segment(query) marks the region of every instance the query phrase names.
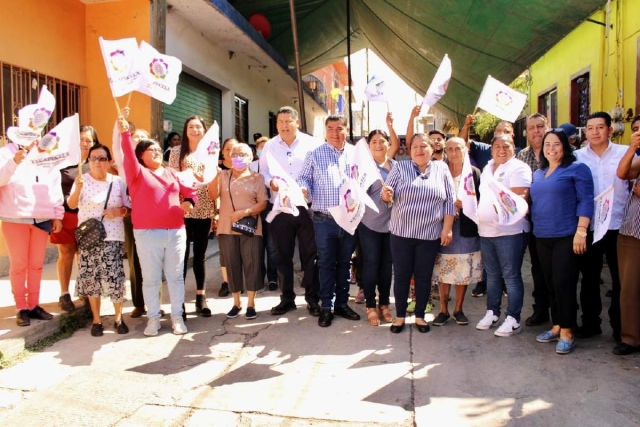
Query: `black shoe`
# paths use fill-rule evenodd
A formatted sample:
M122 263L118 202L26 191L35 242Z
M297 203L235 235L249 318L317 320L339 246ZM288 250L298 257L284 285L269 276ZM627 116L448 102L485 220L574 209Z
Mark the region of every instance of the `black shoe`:
M321 327L327 327L331 325L334 316L331 312L330 310L321 310L318 320L318 325Z
M537 326L545 323L549 321L549 315L548 310L534 310L533 314L525 320L525 326Z
M575 336L579 338L589 338L598 335L602 334L602 331L600 326L587 326L583 325L583 326L578 327L576 331L575 332Z
M138 318L145 314L146 314L146 309L145 311L144 307L135 307L133 311L130 313L130 317L133 318Z
M335 307L333 312L335 316L340 316L346 319L351 320L360 320L361 318L359 314L357 313L347 305L345 305L341 307Z
M188 321L187 320L187 315L185 305L183 302L182 307L182 317L184 322Z
M44 320L51 320L53 317L53 315L47 312L39 306L35 306L33 309L29 310L29 317L33 319Z
M103 325L101 324L93 324L91 330L91 334L92 336L97 337L103 336Z
M436 318L432 322L434 326L441 326L445 325L448 320L450 319L450 315L448 313L444 313L440 312Z
M210 232L208 236L209 241L210 240L214 240L215 237L215 233L214 232Z
M228 312L226 316L230 319L238 317L238 315L241 311L241 307L235 306L235 304L229 312Z
M30 321L29 310L25 309L19 311L16 315L16 324L19 326L28 326L30 325Z
M196 311L200 316L205 317L210 317L211 315L211 311L208 307L206 300L206 298L204 294L196 294L196 300L195 305L196 307Z
M396 334L397 334L401 333L404 328L405 324L404 322L403 324L399 325L392 324L390 327L390 332Z
M486 293L486 282L478 282L475 287L472 291L471 293L472 297L481 297L485 295Z
M278 290L278 286L277 282L273 281L270 281L268 285L268 290L270 291L274 291Z
M417 329L420 333L427 333L430 331L430 327L429 324L415 324L415 325Z
M290 311L298 309L297 308L295 304L296 303L286 302L279 302L281 303L271 309L271 314L274 315L281 315L285 314Z
M71 295L67 293L65 294L59 298L59 300L58 304L63 311L70 312L75 310L75 306L72 301L70 296Z
M321 309L318 303L314 302L311 302L307 304L307 308L311 316L317 317L320 315Z
M219 297L227 297L230 293L228 288L228 284L227 282L223 282L219 291L218 294Z
M616 345L613 349L613 353L617 355L629 355L635 352L639 352L640 351L640 347L636 347L629 345L625 343L620 343L622 344Z
M114 322L114 327L116 330L118 335L119 334L126 334L129 332L129 328L128 327L124 322L122 319L120 322Z
M453 317L458 325L468 325L469 321L462 311L458 311L460 312L455 312L453 313Z
M245 312L245 317L247 320L251 320L257 318L257 314L254 307L247 307L246 314Z

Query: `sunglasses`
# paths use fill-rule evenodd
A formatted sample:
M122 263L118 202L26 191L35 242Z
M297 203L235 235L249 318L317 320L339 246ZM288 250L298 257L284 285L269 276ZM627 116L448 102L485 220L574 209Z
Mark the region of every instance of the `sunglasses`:
M105 162L109 160L107 157L90 157L87 159L91 162Z

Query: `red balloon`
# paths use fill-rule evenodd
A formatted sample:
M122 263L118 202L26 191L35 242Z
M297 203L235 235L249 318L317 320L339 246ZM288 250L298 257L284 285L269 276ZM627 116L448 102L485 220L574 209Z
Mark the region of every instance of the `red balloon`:
M270 36L271 32L271 26L269 21L264 15L256 13L249 17L249 22L252 27L257 31L266 39Z

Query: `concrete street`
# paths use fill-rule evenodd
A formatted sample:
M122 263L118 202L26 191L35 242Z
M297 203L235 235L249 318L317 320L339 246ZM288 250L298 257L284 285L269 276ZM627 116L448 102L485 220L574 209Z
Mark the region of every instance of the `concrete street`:
M411 326L398 335L389 334L388 325L373 328L366 323L364 306L350 303L364 318L358 322L337 318L329 329L317 327L317 319L308 315L303 297L297 298L298 310L276 318L268 312L279 300L278 292L263 291L257 299L258 318L250 322L242 316L229 321L224 314L232 307L232 299L216 297L221 280L216 243L207 262L208 302L214 314L210 319L194 316L195 284L191 271L187 280L188 335L173 336L167 315L158 337L148 338L143 335L146 319L124 318L131 330L127 336L113 332L112 305L103 299L105 336L92 338L87 327L9 369L0 370L0 425L83 426L491 426L634 426L640 424L640 355L621 357L610 353L614 344L606 313L610 301L604 295L610 284L603 285L603 336L579 341L574 353L564 356L555 354L555 344L538 344L534 337L546 327L525 328L521 334L508 338L496 338L492 331L477 331L474 324L485 314L484 298L471 298L469 289L464 309L471 322L468 326L458 326L451 320L443 327L432 327L428 334L421 334ZM0 279L2 326L12 322L9 285L6 277ZM50 301L58 300L54 266L45 267L47 294ZM523 319L531 315L531 281L528 262L525 268L526 293ZM354 284L350 291L354 297L358 289ZM611 282L605 269L604 282Z

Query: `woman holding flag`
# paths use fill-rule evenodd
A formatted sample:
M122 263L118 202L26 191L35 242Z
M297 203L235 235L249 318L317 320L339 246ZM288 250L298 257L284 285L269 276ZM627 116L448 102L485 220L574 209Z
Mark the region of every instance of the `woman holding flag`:
M208 307L205 295L205 255L208 244L208 237L215 214L215 203L208 195L206 185L198 188L198 204L191 212L185 212L184 220L187 236L187 241L184 262L184 269L183 278L186 278L187 270L187 262L190 250L190 244L193 243L193 270L196 282L196 312L203 317L211 317L211 311ZM207 129L204 119L198 116L191 116L185 121L180 146L172 147L169 159L169 166L177 171L182 171L188 169L192 170L197 179L201 179L204 173L205 165L197 159L194 154ZM182 318L187 318L185 313Z
M471 166L464 139L455 136L446 141L446 155L448 167L453 179L454 187L456 214L452 230L453 234L452 244L441 247L436 259L433 275L433 280L438 282L440 294L440 312L433 322L433 326L442 326L450 319L448 305L451 286L455 286L456 302L453 317L457 324L466 326L469 322L462 310L462 306L468 285L481 281L483 268L477 224L476 211L479 195L476 190L479 186L480 180L480 171L476 168ZM466 215L463 207L467 209Z

